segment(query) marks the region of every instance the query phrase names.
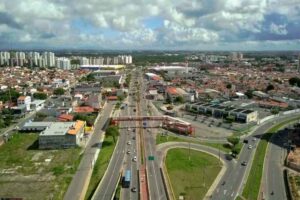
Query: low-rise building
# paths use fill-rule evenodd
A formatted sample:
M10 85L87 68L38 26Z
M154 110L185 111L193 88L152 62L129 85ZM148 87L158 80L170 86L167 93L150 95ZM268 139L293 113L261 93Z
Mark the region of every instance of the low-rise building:
M23 126L19 127L19 131L29 132L27 131L33 132L37 131L39 132L44 130L48 127L50 127L50 125L54 122L36 122L28 121L30 122L26 122Z
M84 136L85 121L79 121L79 120L75 122L57 122L53 123L43 131L40 133L39 138L39 148L42 149L48 149L67 148L81 146L82 140Z
M20 96L17 100L17 104L18 106L25 105L26 111L29 111L30 110L31 98L30 96Z
M207 103L202 103L201 102L192 104L191 103L187 103L185 107L187 111L193 112L199 114L203 114L213 116L213 117L226 119L227 118L231 118L235 121L244 123L255 122L258 120L258 112L253 110L243 109L232 107L227 107L219 105Z
M195 101L194 100L194 95L186 92L186 91L182 90L184 89L168 86L165 91L165 98L170 100L171 102L175 102L177 98L181 96L182 98L183 96L184 101L191 102Z
M44 106L45 100L34 100L34 101L30 103L30 110L38 111L42 109L43 107L44 109Z

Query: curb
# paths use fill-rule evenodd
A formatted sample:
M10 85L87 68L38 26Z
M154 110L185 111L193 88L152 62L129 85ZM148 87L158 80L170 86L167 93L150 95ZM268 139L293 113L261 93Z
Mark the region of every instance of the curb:
M91 200L94 200L95 199L95 195L102 185L103 183L104 178L107 176L107 170L106 168L105 172L102 177L101 180L98 185L92 196ZM114 154L117 146L119 142L119 139L118 139L113 152L112 155ZM107 167L108 168L110 167L111 163L112 156L109 161L109 163Z
M165 145L161 145L162 148L165 147L167 148L162 154L163 157L161 165L162 165L163 179L166 175L167 179L166 184L168 189L167 192L169 197L173 197L169 199L176 199L175 196L175 194L172 187L169 175L168 175L165 164L165 159L167 154L170 149L174 149L178 148L189 149L189 147L179 146L169 146L168 148L168 144L164 143L162 144L167 144ZM210 199L210 197L214 191L221 179L225 173L228 167L226 162L224 162L223 158L220 158L220 162L221 161L223 165L220 171L214 181L211 185L204 197L204 199ZM206 153L212 156L213 156L219 160L219 156L205 150L200 150L193 147L190 147L190 149L201 152ZM176 145L185 144L189 144L185 142L175 142L172 144ZM216 150L214 148L204 146L207 148ZM197 144L196 145L202 146L204 145ZM225 152L220 151L223 153Z

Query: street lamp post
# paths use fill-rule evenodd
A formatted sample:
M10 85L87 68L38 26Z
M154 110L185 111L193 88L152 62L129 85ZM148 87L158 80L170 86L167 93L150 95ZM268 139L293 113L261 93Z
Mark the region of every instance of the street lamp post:
M190 153L190 141L189 144L189 162L191 158Z

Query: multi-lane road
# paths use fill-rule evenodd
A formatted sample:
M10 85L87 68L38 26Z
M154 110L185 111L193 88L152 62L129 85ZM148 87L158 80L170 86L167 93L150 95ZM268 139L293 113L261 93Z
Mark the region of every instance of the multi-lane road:
M137 136L138 128L133 128L137 126L135 121L126 122L120 122L119 127L120 134L118 142L116 146L108 167L104 176L96 190L92 199L99 200L110 200L113 196L120 177L122 178L126 170L131 170L131 179L130 188L121 188L121 199L138 200L138 192L132 192L131 190L133 187L138 188L138 177L137 173L139 168L139 161L133 161L134 156L139 156L138 145L138 138ZM131 95L128 95L127 99L124 103L128 104L124 108L119 111L119 116L127 116L134 115L137 113L133 110L136 108L136 104ZM131 93L131 88L132 84L130 84L129 93Z
M261 136L273 126L274 126L274 121L270 121L262 125L255 130L252 135L245 138L249 141L249 144L245 145L241 152L237 161L233 166L233 167L226 172L222 178L217 188L212 196L212 199L219 200L219 199L226 200L232 200L238 195L242 193L243 186L244 186L247 180L247 176L251 168L253 156L254 156L256 148ZM280 123L289 119L295 118L295 115L291 115L287 116L282 116L276 119L276 123ZM280 178L275 179L277 180L272 180L271 183L267 182L266 185L271 184L283 184L284 180ZM247 162L246 166L240 165L243 161ZM284 189L280 185L277 189ZM222 184L225 180L226 184L222 186ZM249 145L253 146L250 150ZM279 193L284 193L284 191L280 191ZM255 142L254 140L255 137Z
M147 174L148 186L148 190L150 199L161 200L166 200L167 198L166 192L164 186L162 177L160 172L160 168L158 162L158 158L156 150L156 136L158 129L154 128L148 128L151 127L156 127L159 122L145 121L143 123L144 128L142 130L142 138L144 146L144 151L146 170ZM152 113L152 108L149 103L147 99L144 98L145 91L146 87L145 83L146 83L141 72L138 72L137 78L140 85L140 98L139 96L140 101L139 108L141 116L146 116L150 115L149 108Z
M167 199L166 191L163 184L163 180L160 172L160 168L156 146L155 139L158 129L150 128L146 128L153 126L156 122L146 122L145 128L140 129L141 122L120 122L120 138L110 162L109 166L100 186L97 190L93 199L110 199L113 194L121 173L127 170L131 170L132 178L130 187L121 189L121 199L138 199L139 190L135 193L130 190L133 186L138 189L138 171L141 165L141 156L144 156L144 160L147 174L148 188L150 199ZM246 137L249 143L245 145L240 154L238 159L226 160L227 169L217 185L210 198L217 200L231 200L241 193L250 171L256 148L262 134L264 133L274 125L274 121L270 121L259 126L251 135ZM140 98L133 98L133 96L128 96L127 102L128 106L120 112L120 116L145 116L149 115L148 108L152 109L152 105L148 107L148 100L144 99L143 95L145 92L145 81L142 76L141 72L137 72L136 80L139 82L139 92ZM280 163L283 156L278 160L278 154L270 154L269 161L270 170L267 172L269 177L266 181L268 186L265 190L270 194L270 190L279 190L278 194L273 196L276 199L284 199L287 197L280 195L285 193L283 185L283 179L281 175L275 176L270 176L281 169ZM276 123L279 123L295 116L295 115L276 117ZM270 151L283 152L282 149L276 149L280 146L274 146L270 145ZM134 156L137 156L137 163L132 160ZM154 157L154 160L148 160L149 156ZM143 151L139 151L142 143ZM140 102L135 102L136 99L140 99ZM129 92L131 94L132 83ZM133 111L135 107L138 112ZM274 140L281 139L274 137ZM136 140L131 139L135 136ZM246 165L241 164L245 161ZM252 144L252 148L248 147ZM273 183L269 184L270 180ZM131 127L129 130L127 127ZM130 146L128 143L130 140ZM273 165L277 163L275 167Z

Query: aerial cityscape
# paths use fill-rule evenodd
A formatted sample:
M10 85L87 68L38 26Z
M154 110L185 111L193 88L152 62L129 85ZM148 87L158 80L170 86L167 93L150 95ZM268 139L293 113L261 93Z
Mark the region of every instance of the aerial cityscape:
M59 0L2 0L0 7L0 200L300 200L300 0L286 2L278 0L225 1L219 0L178 0L130 1L126 0L102 1L89 0L74 2Z

